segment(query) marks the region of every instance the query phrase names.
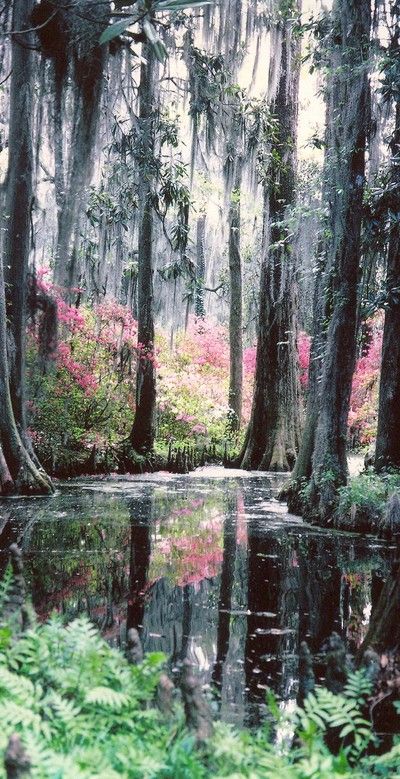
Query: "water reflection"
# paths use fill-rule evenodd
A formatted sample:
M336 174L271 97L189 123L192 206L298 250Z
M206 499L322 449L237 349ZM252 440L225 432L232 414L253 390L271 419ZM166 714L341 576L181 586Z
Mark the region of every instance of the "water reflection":
M295 542L285 531L259 533L259 522L254 526L250 522L248 552L248 603L247 636L245 650L245 662L247 695L249 715L252 724L257 724L267 689L272 689L283 701L294 696L293 683L296 677L296 669L293 665L296 660L298 624L298 591L297 558Z
M153 495L143 495L145 496L129 499L128 504L131 525L130 540L129 580L126 629L134 628L139 629L143 628L145 605L145 596L149 578L149 570L151 554L151 530L153 503Z
M216 479L205 475L80 481L64 485L53 499L3 501L0 505L0 575L4 572L9 544L16 540L24 549L28 582L39 617L44 619L55 609L69 619L85 611L111 642L119 643L130 626L140 629L145 650L165 651L174 670L186 656L203 672L205 682L215 685L222 718L232 721L256 723L264 713L266 689L273 689L284 704L296 698L298 683L298 647L303 639L317 653L333 629L340 633L354 652L365 635L371 609L376 603L386 575L391 553L386 543L306 527L274 500L281 476L231 475ZM316 671L323 677L323 665Z
M223 554L220 577L220 585L218 605L218 614L216 648L216 656L212 676L212 681L220 695L222 690L224 665L228 654L230 641L230 630L233 588L235 577L235 573L237 538L237 502L238 495L228 495L227 504L227 510L224 522L223 533Z

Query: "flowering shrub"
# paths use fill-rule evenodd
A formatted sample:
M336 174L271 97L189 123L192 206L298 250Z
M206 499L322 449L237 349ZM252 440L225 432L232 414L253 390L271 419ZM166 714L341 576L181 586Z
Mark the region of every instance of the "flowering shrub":
M42 359L40 344L40 318L31 325L28 336L29 414L30 433L41 458L50 470L68 470L68 463L86 460L94 444L98 450L112 452L113 446L128 436L134 415L135 369L138 358L153 361L157 369L157 432L159 441L203 445L214 441L220 443L227 437L229 370L229 343L227 329L211 321L191 319L186 332L177 333L173 351L165 333L157 331L155 347L145 352L137 342L137 324L127 308L113 301L106 301L93 307L72 305L64 300L56 287L47 281L47 270L41 269L38 274L37 289L51 298L57 310L58 324L58 343L52 345L47 363ZM377 320L370 325L371 339L368 354L358 361L354 378L349 425L353 445L368 445L375 435L378 381L381 343L381 322ZM244 375L243 388L242 432L250 419L256 356L256 346L245 348L243 358ZM310 351L310 337L302 331L298 339L298 348L301 386L306 391Z
M374 441L376 434L378 403L379 377L380 372L382 341L382 322L379 318L370 322L371 340L366 355L358 359L353 379L349 419L349 432L352 446L368 446Z
M226 423L228 412L229 360L229 347L226 330L218 325L201 321L191 320L186 333L178 334L174 351L170 351L166 338L160 333L158 337L158 358L160 365L158 377L158 399L159 437L166 440L171 439L178 441L194 440L200 443L215 439L220 441L226 436Z
M32 325L28 334L29 417L32 437L41 457L48 467L67 467L69 462L87 456L93 445L101 449L109 447L126 435L133 418L134 405L133 398L136 357L137 324L127 309L113 302L107 302L95 307L71 305L61 298L56 287L47 283L43 270L37 281L39 289L55 301L58 321L58 343L45 366L39 358L40 321Z
M304 332L300 331L298 339L298 350L300 373L300 383L302 388L304 389L307 387L308 379L308 375L310 356L310 351L311 337Z

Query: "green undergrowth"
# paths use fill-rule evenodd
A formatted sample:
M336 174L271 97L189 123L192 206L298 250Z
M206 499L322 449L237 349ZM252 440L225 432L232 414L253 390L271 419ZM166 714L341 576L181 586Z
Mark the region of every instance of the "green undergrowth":
M324 688L317 688L293 714L283 715L272 695L269 699L270 715L276 719L274 725L265 725L255 732L237 730L226 724L216 722L213 736L206 745L196 745L195 736L186 729L182 706L178 698L170 718L159 712L154 703L155 692L165 659L162 654L149 654L139 666L129 665L120 651L108 645L86 618L78 618L65 627L59 617L52 617L46 624L36 625L15 640L4 622L0 635L0 752L4 752L10 735L18 732L31 761L31 776L40 779L112 779L117 776L132 779L204 779L208 777L238 779L245 776L249 779L333 779L337 777L394 777L400 774L400 743L382 756L366 757L366 750L375 742L370 724L364 717L365 701L370 692L370 685L361 672L351 674L343 694L335 695ZM0 761L0 778L7 775ZM277 739L271 733L287 735Z
M381 520L384 514L387 501L392 494L400 491L400 472L390 472L378 474L371 471L367 471L350 479L347 485L339 489L339 502L335 516L335 526L341 529L362 532L377 532Z

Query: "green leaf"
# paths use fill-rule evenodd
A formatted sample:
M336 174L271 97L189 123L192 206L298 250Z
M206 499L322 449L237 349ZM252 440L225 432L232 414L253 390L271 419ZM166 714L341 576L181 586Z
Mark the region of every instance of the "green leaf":
M12 631L10 627L1 627L0 630L0 649L6 649L10 644L11 639L12 635Z
M143 30L148 38L149 42L153 44L159 41L159 37L154 27L148 19L143 20Z
M102 45L108 42L116 37L121 34L132 25L137 22L137 17L132 16L116 22L112 24L105 29L101 35L99 40L99 44Z
M193 7L199 7L212 4L212 0L194 0L191 3L190 0L159 0L155 5L155 10L166 11L171 11L171 12L180 10L189 9Z
M156 56L159 61L163 63L167 57L167 51L163 43L160 39L155 28L147 18L143 22L143 30L148 40L151 44L154 50Z
M352 723L348 724L341 730L339 736L341 737L339 738L344 738L354 732L354 727Z
M165 45L163 44L161 40L159 40L152 44L157 58L162 65L165 61L168 55Z
M128 701L127 696L123 693L104 686L98 686L87 692L85 698L85 703L92 703L118 709L125 705Z

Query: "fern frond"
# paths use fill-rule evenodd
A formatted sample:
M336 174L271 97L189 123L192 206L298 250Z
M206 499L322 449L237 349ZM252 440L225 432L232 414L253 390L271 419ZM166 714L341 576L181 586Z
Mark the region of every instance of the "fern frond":
M13 645L9 650L7 655L9 666L14 670L25 673L27 676L34 677L38 676L51 662L51 648L44 639L40 631L29 630L21 636L20 640Z
M77 652L86 652L90 649L104 649L104 644L97 629L90 621L87 617L80 616L67 625L65 629L65 633L67 641L70 647L74 647Z
M13 673L3 666L0 666L0 708L3 698L8 700L11 698L14 702L18 702L23 705L30 706L35 696L35 689L33 684L30 679Z
M124 693L102 686L98 686L88 691L85 696L85 702L91 704L95 704L108 707L115 709L119 709L128 704L128 696Z
M12 585L13 577L12 568L10 563L8 563L2 579L0 582L0 615L2 615L4 609L8 599Z
M59 724L61 724L66 728L70 728L74 729L76 725L76 719L81 712L80 707L76 706L73 702L64 698L57 692L53 690L45 699L44 704L48 713L53 712L53 719L57 720Z
M349 673L343 693L346 698L354 700L361 704L371 695L373 686L364 669L360 669L353 672Z
M314 694L310 693L304 701L303 707L298 716L298 721L301 730L299 734L305 743L313 743L319 734L323 734L332 729L338 730L338 737L342 742L342 752L351 762L355 762L366 748L368 744L373 738L371 724L362 715L360 707L363 703L363 699L348 697L344 694L338 695L323 687L317 687ZM359 675L351 683L350 690L352 694L363 685L363 679ZM361 688L366 690L366 685Z
M39 715L30 708L20 704L16 703L12 700L2 701L0 705L0 716L2 728L11 732L20 726L25 729L31 729L35 732L39 732L41 723Z

